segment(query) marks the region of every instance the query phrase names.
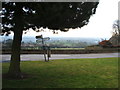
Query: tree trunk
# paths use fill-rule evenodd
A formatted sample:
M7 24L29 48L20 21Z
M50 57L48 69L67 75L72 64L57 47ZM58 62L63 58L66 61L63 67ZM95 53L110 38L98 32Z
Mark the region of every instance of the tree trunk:
M23 77L21 73L20 66L20 54L21 48L22 34L23 31L20 25L18 25L20 24L16 25L14 29L15 29L14 32L14 34L12 46L12 51L10 64L8 74L10 78L22 78Z

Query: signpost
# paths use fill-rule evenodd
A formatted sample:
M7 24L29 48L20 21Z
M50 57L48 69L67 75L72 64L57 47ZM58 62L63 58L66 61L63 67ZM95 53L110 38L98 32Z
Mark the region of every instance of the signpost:
M39 38L35 41L39 43L41 42L44 42L50 40L50 38L48 37L44 38Z
M49 61L49 57L51 57L50 53L51 55L50 48L50 47L45 45L45 43L43 42L50 40L50 38L48 37L43 38L43 36L42 35L36 36L37 41L36 39L37 44L38 43L41 43L42 41L42 45L44 54L45 61L47 61L46 58L46 50L47 52L48 61Z

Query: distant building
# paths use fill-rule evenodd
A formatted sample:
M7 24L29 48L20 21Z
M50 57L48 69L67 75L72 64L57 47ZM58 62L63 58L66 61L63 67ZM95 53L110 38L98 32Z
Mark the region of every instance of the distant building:
M111 47L112 45L112 43L108 40L104 40L100 42L99 41L99 45L103 47Z

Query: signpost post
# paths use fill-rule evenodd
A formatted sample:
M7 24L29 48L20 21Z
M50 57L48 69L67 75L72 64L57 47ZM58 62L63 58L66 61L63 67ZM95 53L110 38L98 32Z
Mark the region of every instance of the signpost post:
M51 57L51 53L49 45L47 48L47 52L48 62L50 57Z
M46 51L47 49L47 53L48 61L49 61L50 54L49 56L50 53L51 55L50 51L50 47L47 47L44 42L50 40L50 38L48 37L43 38L43 36L42 35L36 36L36 38L37 40L35 41L39 43L42 42L42 46L44 54L45 61L47 61L46 58Z

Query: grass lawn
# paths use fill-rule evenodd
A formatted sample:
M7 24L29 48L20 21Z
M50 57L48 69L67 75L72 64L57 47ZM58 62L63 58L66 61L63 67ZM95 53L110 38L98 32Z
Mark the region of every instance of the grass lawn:
M99 59L75 59L57 60L53 60L49 62L37 61L27 61L21 62L21 68L22 72L24 72L31 75L31 76L32 77L21 80L17 80L3 79L3 88L118 88L118 58L103 58ZM3 73L5 73L8 71L9 63L3 63L2 65Z

